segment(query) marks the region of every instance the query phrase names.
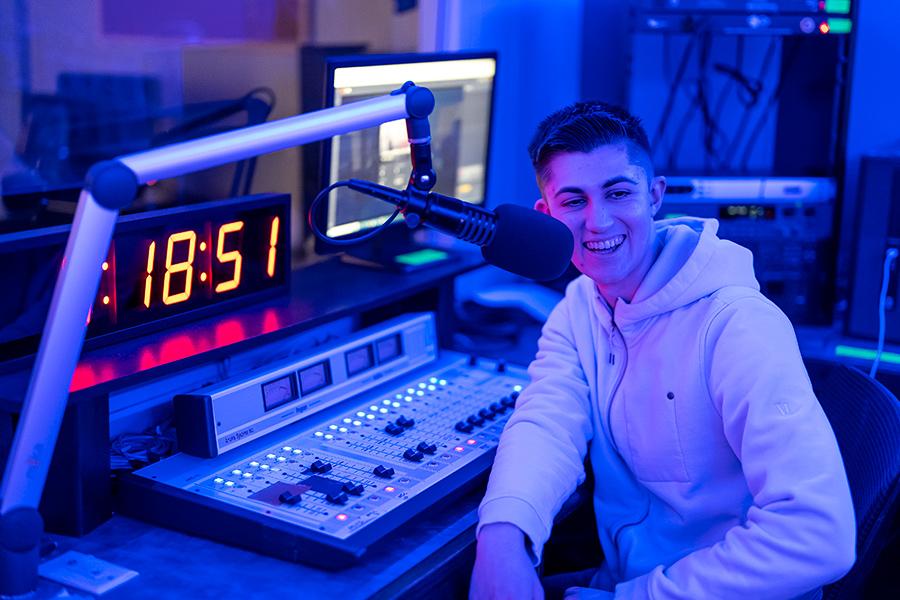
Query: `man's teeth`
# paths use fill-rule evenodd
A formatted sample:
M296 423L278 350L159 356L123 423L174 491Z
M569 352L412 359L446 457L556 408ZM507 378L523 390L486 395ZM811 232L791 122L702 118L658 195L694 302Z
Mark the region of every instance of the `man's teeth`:
M609 250L618 246L624 242L625 236L623 235L619 235L606 240L585 242L585 246L590 250L595 251Z

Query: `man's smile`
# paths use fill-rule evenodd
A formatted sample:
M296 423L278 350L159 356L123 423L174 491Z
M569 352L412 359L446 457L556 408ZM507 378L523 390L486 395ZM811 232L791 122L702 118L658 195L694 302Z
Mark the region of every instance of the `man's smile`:
M600 254L609 254L615 252L624 243L626 236L621 234L602 240L595 240L583 242L582 246L592 252Z

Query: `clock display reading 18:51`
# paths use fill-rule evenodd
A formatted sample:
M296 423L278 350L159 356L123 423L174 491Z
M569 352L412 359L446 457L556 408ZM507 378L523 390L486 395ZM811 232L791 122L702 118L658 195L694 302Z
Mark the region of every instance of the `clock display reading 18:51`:
M271 292L287 287L290 264L290 196L269 194L223 200L123 215L118 220L102 273L99 289L89 317L87 338L105 336L104 344L126 328L131 336L140 327L190 312L191 316L229 306L260 292ZM63 225L0 233L0 281L11 282L0 295L0 362L35 352L61 265L70 226Z
M91 312L89 329L102 331L129 327L281 286L285 283L289 260L289 196L264 196L237 199L123 217L118 224L103 273L97 299Z

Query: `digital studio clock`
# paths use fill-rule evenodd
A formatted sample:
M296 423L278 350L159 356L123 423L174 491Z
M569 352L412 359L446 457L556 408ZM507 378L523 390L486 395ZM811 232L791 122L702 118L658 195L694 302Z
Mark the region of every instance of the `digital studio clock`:
M289 266L289 195L261 195L204 203L123 216L119 218L101 278L98 294L90 313L87 334L89 338L139 328L188 313L231 305L237 300L287 286ZM69 227L62 226L0 235L0 281L7 282L0 298L0 361L34 352L47 314L54 284L61 264Z

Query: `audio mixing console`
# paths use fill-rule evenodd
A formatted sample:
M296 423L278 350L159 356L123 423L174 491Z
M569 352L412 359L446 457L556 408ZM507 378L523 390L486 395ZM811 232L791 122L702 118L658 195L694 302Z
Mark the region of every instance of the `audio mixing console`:
M500 434L528 377L522 369L445 351L438 353L433 315L425 314L398 319L354 335L354 339L299 359L271 366L256 374L176 398L180 444L190 449L129 475L122 480L120 512L273 556L328 567L343 567L361 558L369 548L435 504L463 490L490 468Z

